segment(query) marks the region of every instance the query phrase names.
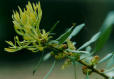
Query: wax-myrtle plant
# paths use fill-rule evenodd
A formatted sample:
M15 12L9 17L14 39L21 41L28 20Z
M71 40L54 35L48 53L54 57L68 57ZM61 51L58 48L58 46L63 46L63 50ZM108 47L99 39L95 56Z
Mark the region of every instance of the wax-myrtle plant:
M60 22L58 21L47 33L45 29L40 29L40 24L42 17L42 10L40 4L40 2L36 3L37 4L33 3L31 5L30 1L26 6L26 8L22 9L19 7L18 6L19 11L13 11L13 15L12 15L14 27L15 30L18 35L22 36L23 40L20 41L19 37L17 36L14 37L14 42L9 41L5 41L10 45L8 48L5 48L5 51L11 52L15 52L20 50L22 49L26 49L39 54L42 54L42 56L37 66L33 71L33 73L34 75L38 68L40 63L47 60L51 57L53 58L53 62L54 61L50 70L43 79L47 79L49 75L52 71L54 67L57 60L64 60L64 64L62 66L63 70L67 66L71 64L73 64L75 70L75 64L76 66L77 62L83 65L82 68L82 73L86 75L86 79L89 79L89 75L90 75L95 72L96 73L104 77L104 79L113 79L114 73L114 52L110 53L100 60L99 56L95 55L96 52L99 52L109 37L111 32L112 26L112 25L114 22L114 12L109 13L100 30L94 35L93 35L91 39L78 48L77 49L76 42L74 41L72 41L72 37L76 36L81 30L85 25L84 23L76 26L71 26L64 34L60 35L57 39L53 38L53 34L52 36L53 31L56 27L56 25ZM106 68L99 70L97 67L99 64L105 62L108 61L106 64ZM92 48L91 44L95 43L95 46L93 47ZM76 79L76 75L75 74L75 79Z

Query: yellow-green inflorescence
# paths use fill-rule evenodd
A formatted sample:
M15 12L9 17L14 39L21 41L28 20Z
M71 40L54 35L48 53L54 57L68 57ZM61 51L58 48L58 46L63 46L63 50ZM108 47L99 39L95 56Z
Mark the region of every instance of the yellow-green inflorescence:
M39 51L43 51L44 47L43 44L47 42L48 42L48 40L52 37L48 35L50 34L44 30L45 29L41 30L39 28L42 16L42 10L40 4L40 2L35 4L33 3L32 5L29 1L28 4L27 3L26 8L23 9L23 10L19 7L18 6L19 12L18 11L14 11L12 16L13 20L14 28L17 34L18 34L23 37L23 41L20 42L18 36L17 36L13 39L15 39L15 44L14 44L10 41L5 41L10 45L12 46L8 48L5 48L6 51L11 52L15 52L22 49L23 48L27 48L27 49L32 51L35 52ZM30 46L31 45L33 46Z
M67 38L66 43L62 44L56 43L51 43L49 42L54 40L52 40L52 36L50 36L50 32L46 32L44 29L42 30L39 28L42 17L42 10L40 4L40 2L35 4L33 3L32 5L29 1L28 3L24 9L23 10L19 7L18 6L19 12L18 11L14 11L12 16L13 20L14 28L17 34L19 34L21 37L22 35L23 41L20 41L18 36L15 36L14 39L14 43L10 41L6 41L10 46L11 47L5 48L5 51L11 52L15 52L18 51L22 49L27 49L33 52L39 52L39 51L41 52L45 50L45 49L49 49L51 50L50 54L56 59L61 59L66 58L66 60L63 66L64 67L72 62L72 60L78 60L73 58L77 58L80 56L76 53L68 52L67 49L73 50L77 50L76 49L74 45L72 41L71 43L70 39L68 39ZM70 57L72 58L69 58Z

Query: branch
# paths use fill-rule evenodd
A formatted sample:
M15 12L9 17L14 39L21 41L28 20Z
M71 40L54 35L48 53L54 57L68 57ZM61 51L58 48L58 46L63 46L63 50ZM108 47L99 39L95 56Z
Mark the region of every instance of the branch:
M91 69L92 69L92 71L102 76L106 79L109 79L109 77L103 73L98 70L94 68L93 67L93 66L88 65L88 64L81 60L77 61L84 65Z

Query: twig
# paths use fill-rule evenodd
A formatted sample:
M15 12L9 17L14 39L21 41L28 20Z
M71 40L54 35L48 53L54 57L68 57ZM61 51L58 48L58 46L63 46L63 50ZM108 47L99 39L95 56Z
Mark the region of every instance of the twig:
M106 79L109 79L109 77L103 73L96 69L92 66L88 65L88 64L81 60L77 61L84 65L91 69L92 69L92 71L102 76Z

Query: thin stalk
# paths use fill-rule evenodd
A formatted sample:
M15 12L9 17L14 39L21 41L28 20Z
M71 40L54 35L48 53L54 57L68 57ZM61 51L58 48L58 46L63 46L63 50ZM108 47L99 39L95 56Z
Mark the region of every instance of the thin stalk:
M74 73L75 79L76 79L76 65L75 61L73 61Z
M49 75L50 75L53 70L55 66L56 61L54 61L49 71L44 77L43 79L47 79Z
M38 63L33 71L33 76L35 74L43 60L43 54L45 53L42 53L42 55Z
M88 73L87 71L86 79L89 79Z

